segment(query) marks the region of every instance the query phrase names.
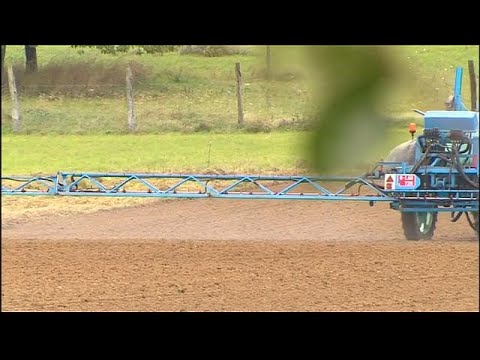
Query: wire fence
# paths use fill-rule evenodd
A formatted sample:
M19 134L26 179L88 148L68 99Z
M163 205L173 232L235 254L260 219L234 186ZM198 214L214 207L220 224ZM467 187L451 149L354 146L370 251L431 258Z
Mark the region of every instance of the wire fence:
M135 128L129 127L129 98L125 80L99 84L85 83L40 83L30 84L23 78L16 82L16 95L18 104L19 126L16 132L13 115L14 102L7 81L2 81L2 133L14 132L29 134L57 133L62 134L102 133L150 133L174 131L189 132L224 131L233 131L239 129L238 118L238 95L242 97L245 122L243 129L249 132L267 132L273 129L302 129L307 128L309 115L305 112L309 108L310 93L292 85L271 87L264 82L251 81L242 83L242 90L240 95L235 81L222 81L213 87L203 84L148 82L141 78L132 82L132 99L135 109Z

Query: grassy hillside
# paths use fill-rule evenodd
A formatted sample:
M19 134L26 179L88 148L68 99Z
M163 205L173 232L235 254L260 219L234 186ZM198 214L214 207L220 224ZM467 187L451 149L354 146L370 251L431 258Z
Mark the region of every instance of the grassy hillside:
M477 88L478 90L479 59L479 46L470 46L402 46L398 48L399 52L399 60L404 61L406 72L406 79L405 84L408 90L407 96L405 96L406 104L418 108L427 109L444 108L443 103L446 98L453 93L453 89L455 77L455 68L458 66L464 67L462 94L465 105L470 109L471 102L468 66L468 60L474 60L477 79ZM402 104L399 102L397 106Z
M127 107L125 99L125 68L127 63L131 64L135 74L135 101L138 129L139 133L157 133L177 131L186 133L212 131L217 132L237 131L237 113L234 66L235 62L241 62L245 85L245 101L246 131L255 132L275 130L304 129L311 115L312 85L309 81L308 68L296 59L281 58L283 47L272 47L273 80L266 82L263 48L253 47L248 55L232 55L220 57L205 57L197 55L181 55L177 53L139 55L132 53L118 56L102 54L93 49L83 49L82 53L68 46L38 46L39 73L30 77L22 75L24 58L22 46L8 46L5 62L15 65L19 84L20 102L24 134L118 134L127 132ZM478 64L478 46L397 46L389 48L403 73L403 82L391 91L382 107L390 118L401 121L402 125L394 122L392 126L401 126L415 116L409 109L443 109L443 102L452 92L455 69L458 65L467 67L467 59L474 59ZM11 133L10 98L4 88L2 95L2 133ZM467 74L464 74L463 100L469 107L470 97ZM301 53L301 47L290 47L290 53ZM321 88L326 92L331 84L322 84Z

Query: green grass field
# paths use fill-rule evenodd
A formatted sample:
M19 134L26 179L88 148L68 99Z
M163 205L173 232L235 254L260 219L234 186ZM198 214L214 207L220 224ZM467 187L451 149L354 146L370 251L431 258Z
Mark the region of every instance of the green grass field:
M308 155L304 149L308 132L292 132L261 134L184 134L172 133L156 135L51 135L47 136L29 135L2 135L2 173L12 175L51 174L61 171L136 172L189 172L206 173L211 172L224 173L275 173L296 174L308 172ZM342 169L340 164L338 171L355 175L366 169L369 164L381 159L392 146L409 139L408 131L396 129L386 137L385 141L379 142L378 151L356 169Z
M203 172L214 171L237 172L255 172L260 171L277 172L281 170L295 171L302 159L301 144L302 134L295 132L288 133L262 134L197 134L185 135L172 133L159 135L138 135L48 136L2 136L2 173L21 174L54 173L59 170L102 171L107 172Z

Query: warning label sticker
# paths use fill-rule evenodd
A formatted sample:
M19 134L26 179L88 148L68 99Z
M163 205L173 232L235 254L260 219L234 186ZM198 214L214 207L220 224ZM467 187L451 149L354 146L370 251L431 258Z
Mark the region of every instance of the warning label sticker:
M387 190L415 190L420 186L421 182L420 178L414 174L386 174L385 179L384 188Z
M387 174L385 175L385 179L384 188L387 190L395 190L395 188L396 178L397 174Z

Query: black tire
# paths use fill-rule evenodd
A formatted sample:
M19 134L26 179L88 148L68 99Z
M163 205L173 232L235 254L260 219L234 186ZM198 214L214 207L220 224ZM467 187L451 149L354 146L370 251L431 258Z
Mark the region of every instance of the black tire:
M437 212L402 212L401 215L403 229L405 236L408 240L428 240L433 237L437 220Z
M472 212L472 214L474 218L474 224L476 233L479 234L479 228L480 224L479 217L479 212Z

